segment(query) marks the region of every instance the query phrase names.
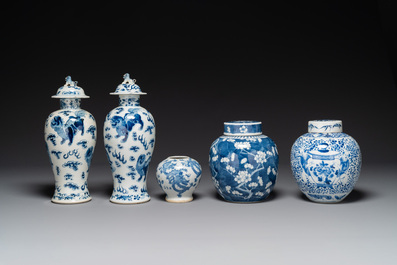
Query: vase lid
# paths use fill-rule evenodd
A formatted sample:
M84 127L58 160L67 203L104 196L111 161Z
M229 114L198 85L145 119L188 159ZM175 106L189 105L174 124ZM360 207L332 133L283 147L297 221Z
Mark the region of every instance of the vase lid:
M129 73L127 73L123 75L124 81L119 85L117 87L115 91L116 92L109 93L112 95L146 95L147 93L141 91L140 87L135 83L136 81L135 79L131 79Z
M65 79L66 82L64 86L60 87L57 91L56 95L53 95L52 98L89 98L81 87L77 86L77 81L72 81L71 76L67 76Z
M253 121L243 120L241 121L236 121L224 122L224 135L231 136L242 136L257 135L261 135L262 133L261 127L262 123L259 121Z
M312 120L308 122L308 132L311 133L338 133L342 132L342 121L340 120Z

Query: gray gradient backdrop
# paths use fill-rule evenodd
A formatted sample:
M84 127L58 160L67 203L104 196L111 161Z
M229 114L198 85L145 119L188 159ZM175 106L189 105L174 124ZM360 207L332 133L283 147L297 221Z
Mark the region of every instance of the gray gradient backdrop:
M396 196L392 188L396 186L396 90L394 79L396 72L396 31L393 27L395 6L391 1L322 1L313 5L289 0L258 5L245 3L215 4L209 1L132 2L127 6L112 1L91 5L69 2L42 2L20 1L5 5L1 22L3 44L1 65L2 105L2 139L0 189L0 264L69 264L121 262L135 262L149 260L149 264L209 264L235 264L251 261L287 264L293 262L311 264L320 260L324 264L351 264L359 259L362 264L392 264L396 259L397 235ZM118 104L117 97L109 95L122 80L122 75L127 71L148 95L141 97L141 105L153 113L157 128L156 146L149 172L149 191L153 201L139 206L118 206L107 202L113 186L103 146L103 124L106 114ZM66 75L71 75L91 98L82 101L82 107L95 115L98 127L98 140L88 181L93 201L83 205L61 206L50 203L54 182L43 139L43 127L48 114L59 108L59 101L50 98L63 83ZM260 120L263 124L263 132L276 142L280 155L280 175L275 191L266 203L250 205L236 205L224 202L215 193L208 170L208 153L211 142L222 134L223 122L241 119ZM342 119L345 132L353 136L361 146L363 157L363 175L347 202L339 205L321 205L311 203L301 196L288 168L290 148L296 138L307 131L307 120L324 119ZM155 181L155 170L158 163L170 155L188 155L199 161L204 169L202 181L197 191L196 200L189 204L175 205L164 202L162 193ZM72 252L78 253L80 260L73 256Z

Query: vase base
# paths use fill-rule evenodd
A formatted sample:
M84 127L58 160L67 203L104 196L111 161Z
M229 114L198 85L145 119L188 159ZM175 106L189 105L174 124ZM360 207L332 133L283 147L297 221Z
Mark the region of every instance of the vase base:
M170 198L166 197L165 199L167 202L174 203L182 203L191 202L193 199L193 197L179 198Z
M133 201L129 201L117 199L110 199L110 202L117 204L129 205L134 204L139 204L144 203L150 201L151 198L149 196L148 198L140 200Z
M260 203L266 201L266 200L269 196L270 195L266 196L265 198L259 200L251 201L240 201L234 200L236 201L226 199L222 197L226 202L232 203L245 204L249 204Z
M252 204L264 202L266 199L266 198L261 200L255 201L233 201L225 199L224 200L229 203L244 204Z
M331 204L338 203L342 201L348 194L329 195L317 194L305 194L305 195L310 201L318 203Z
M81 200L65 200L51 199L51 202L58 204L74 204L85 203L91 201L92 199L90 196L89 198Z

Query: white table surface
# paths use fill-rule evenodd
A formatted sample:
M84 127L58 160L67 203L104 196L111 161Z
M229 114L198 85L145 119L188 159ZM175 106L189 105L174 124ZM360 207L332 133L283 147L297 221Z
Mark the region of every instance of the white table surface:
M266 202L251 204L234 204L223 201L216 193L207 168L203 164L203 176L193 202L181 204L166 203L163 194L156 182L153 167L149 172L148 190L152 198L150 202L138 205L119 205L108 202L112 189L111 171L105 166L92 166L87 185L93 198L91 202L75 205L58 205L50 202L54 187L54 180L50 168L1 169L0 202L0 265L25 264L224 264L382 264L397 264L397 166L364 166L355 190L342 203L329 205L310 202L301 195L288 167L281 167L275 189Z

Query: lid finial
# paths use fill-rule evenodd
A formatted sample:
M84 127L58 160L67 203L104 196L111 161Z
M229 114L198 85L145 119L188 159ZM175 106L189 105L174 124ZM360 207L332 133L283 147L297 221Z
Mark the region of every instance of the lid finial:
M130 79L130 77L129 73L125 73L123 76L124 79Z
M56 95L52 96L52 98L89 98L89 96L85 95L84 90L80 87L77 86L77 81L72 81L71 76L67 76L65 79L66 82L65 82L64 86L60 87L57 91Z
M136 80L135 79L131 79L129 73L125 73L123 76L124 80L120 85L118 85L115 91L116 92L109 93L112 95L145 95L146 93L141 91L140 87L136 84Z
M67 76L65 79L66 82L65 85L70 86L77 86L78 81L77 83L77 81L72 81L71 76Z

